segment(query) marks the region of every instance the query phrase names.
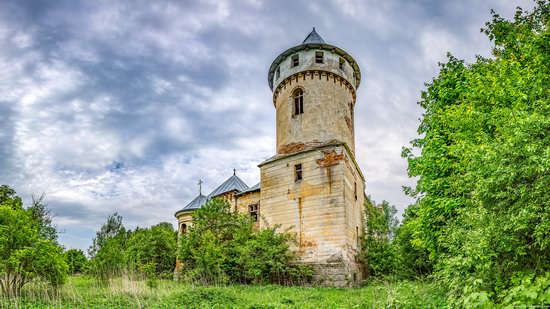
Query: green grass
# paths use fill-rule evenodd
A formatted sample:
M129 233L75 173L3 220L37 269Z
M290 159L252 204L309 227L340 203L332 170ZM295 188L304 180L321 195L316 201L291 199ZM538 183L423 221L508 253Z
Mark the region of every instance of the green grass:
M153 289L147 287L143 281L133 281L125 279L116 279L109 285L104 286L99 284L92 278L84 276L76 276L70 278L66 284L55 293L39 284L25 286L23 295L18 298L10 299L0 296L0 308L173 308L177 307L238 308L378 308L382 307L413 308L444 308L444 292L430 283L416 282L374 283L364 287L355 289L288 287L271 285L263 286L248 286L240 285L209 287L199 287L167 280L160 281L158 287Z

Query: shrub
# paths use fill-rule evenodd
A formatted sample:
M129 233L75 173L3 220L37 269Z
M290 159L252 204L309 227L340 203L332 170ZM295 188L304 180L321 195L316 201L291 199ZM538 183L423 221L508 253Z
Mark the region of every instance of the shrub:
M306 280L311 277L311 268L296 264L296 256L290 251L289 246L293 239L289 233L285 232L279 233L276 227L268 227L258 231L249 217L245 215L231 212L227 201L220 199L213 199L193 213L193 224L189 229L188 233L181 237L179 245L179 258L182 265L182 278L205 284L228 283L291 283L300 280Z

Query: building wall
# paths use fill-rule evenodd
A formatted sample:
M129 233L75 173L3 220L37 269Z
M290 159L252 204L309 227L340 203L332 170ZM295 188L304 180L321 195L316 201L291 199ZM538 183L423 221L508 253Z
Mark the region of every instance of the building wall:
M363 201L351 199L349 195L354 190L348 186L353 177L346 162L352 159L351 154L342 146L329 146L292 155L261 165L261 204L262 214L270 225L281 224L283 230L287 229L296 235L297 245L293 247L300 257L301 261L313 265L316 270L316 281L329 281L328 285L345 286L353 284L353 275L359 267L355 261L357 245L354 225L360 223L361 207L356 206ZM296 164L302 164L303 180L294 181L294 169ZM363 197L362 185L358 189ZM355 277L357 282L361 277ZM354 171L356 177L360 175ZM353 170L356 165L351 165Z
M276 106L276 118L277 124L276 137L278 154L287 154L296 152L335 140L345 142L353 153L355 148L354 139L354 89L342 77L323 71L305 71L292 76L285 80L274 95ZM294 105L293 92L298 88L302 88L304 95L304 113L294 116Z
M257 227L262 227L266 224L262 222L262 215L261 217L262 212L260 198L260 191L255 191L236 196L236 208L237 212L245 214L249 214L249 205L258 204L258 216Z

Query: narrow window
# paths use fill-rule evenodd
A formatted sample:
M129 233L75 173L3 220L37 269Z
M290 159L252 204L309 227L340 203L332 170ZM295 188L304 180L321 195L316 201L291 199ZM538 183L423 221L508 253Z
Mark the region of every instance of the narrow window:
M249 213L253 221L256 222L258 221L258 211L259 209L258 204L252 204L250 205L249 206Z
M342 58L340 58L339 61L339 66L340 70L344 70L345 60Z
M298 115L304 113L303 94L303 90L301 89L296 89L293 94L294 108L294 115Z
M186 234L187 232L187 226L186 224L182 224L181 227L181 234Z
M358 183L354 182L354 194L356 202L358 198L357 191L357 184Z
M295 181L297 181L301 180L303 175L302 174L302 164L296 164L295 167Z
M357 226L356 227L356 236L357 246L360 246L360 241L359 230Z
M280 67L277 67L276 72L275 79L278 79L280 76Z
M315 55L315 62L319 64L323 64L324 62L324 53L322 52L316 52Z
M299 65L299 55L297 54L295 55L293 55L291 59L291 67L295 67Z

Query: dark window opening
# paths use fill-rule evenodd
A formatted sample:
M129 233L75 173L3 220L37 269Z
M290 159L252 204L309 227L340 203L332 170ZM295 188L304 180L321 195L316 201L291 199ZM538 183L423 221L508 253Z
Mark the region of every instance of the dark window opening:
M356 233L357 241L356 239L357 243L357 246L360 246L360 238L359 233L359 229L356 225Z
M186 224L182 224L181 227L181 234L186 234L187 232L187 226Z
M354 194L356 202L358 198L357 189L357 184L358 183L354 182Z
M276 72L275 78L278 79L280 76L280 67L277 67Z
M340 58L339 61L339 66L340 70L344 70L345 60L342 58Z
M295 181L297 181L301 180L303 176L302 169L302 164L296 164L295 167Z
M322 52L316 52L315 55L315 62L319 64L323 64L324 62L324 53Z
M293 94L294 106L294 115L298 115L304 113L303 94L303 93L302 89L296 89Z
M253 221L256 222L258 221L258 216L259 208L258 204L251 204L253 205L249 205L249 213Z
M293 55L291 59L291 67L295 67L299 65L299 55Z

